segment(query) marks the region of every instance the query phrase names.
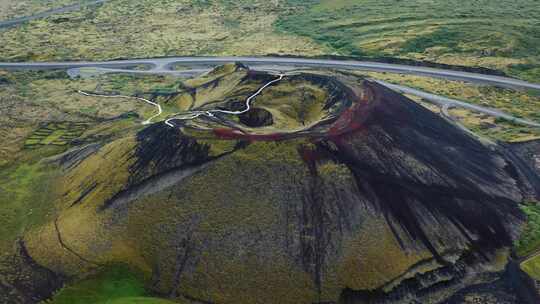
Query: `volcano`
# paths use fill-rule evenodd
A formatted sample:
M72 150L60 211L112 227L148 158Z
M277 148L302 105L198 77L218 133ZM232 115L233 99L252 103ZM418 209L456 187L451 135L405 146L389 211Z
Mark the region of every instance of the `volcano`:
M56 219L26 232L23 242L26 254L38 264L64 278L81 278L112 263L125 263L145 274L146 284L155 295L201 303L461 303L469 296L506 303L524 303L537 300L528 291L515 288L522 283L520 270L510 266L512 242L519 236L524 219L519 203L540 198L539 175L517 149L480 139L404 96L367 80L334 74L312 74L305 72L273 84L254 101L254 108L240 117L220 115L170 127L162 122L79 147L54 160L64 173L57 180ZM227 74L194 83L188 95L166 96L171 105L187 100L203 108L211 106L225 108L236 103L273 76L251 72L239 65Z

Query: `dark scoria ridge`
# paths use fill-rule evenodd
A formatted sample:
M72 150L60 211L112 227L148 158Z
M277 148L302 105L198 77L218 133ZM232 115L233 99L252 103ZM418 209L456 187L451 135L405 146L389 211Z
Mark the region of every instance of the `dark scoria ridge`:
M530 165L514 152L518 147L512 150L504 146L485 144L407 98L376 83L364 82L365 94L362 101L345 113L329 137L318 142L315 149L304 155L309 155L308 160L314 163L330 159L346 165L355 177L361 199L372 205L382 213L404 248L408 248L410 243L420 243L431 252L441 265L452 265L441 256L442 249L455 244L466 244L467 250L477 261L487 260L497 249L511 246L524 219L517 204L528 199L538 199L540 191L538 175ZM342 301L349 303L393 303L384 292L358 292L348 289L342 296ZM417 288L415 297L422 299L421 293L429 293L429 289ZM416 278L405 281L400 285L417 286ZM450 232L452 239L448 239L443 231ZM393 300L402 301L392 295Z
M348 124L356 126L353 130L345 128L339 135L334 135L318 143L319 152L331 159L346 164L356 178L359 189L365 199L380 208L387 220L395 229L397 224L413 240L421 242L438 258L437 245L427 231L431 229L425 225L425 216L431 216L452 226L467 243L480 252L485 252L511 245L515 232L512 227L524 219L517 204L529 196L537 194L540 185L534 180L523 179L535 175L521 160L510 151L498 146L487 146L468 134L403 96L375 83L366 82L364 101L353 108L354 118Z

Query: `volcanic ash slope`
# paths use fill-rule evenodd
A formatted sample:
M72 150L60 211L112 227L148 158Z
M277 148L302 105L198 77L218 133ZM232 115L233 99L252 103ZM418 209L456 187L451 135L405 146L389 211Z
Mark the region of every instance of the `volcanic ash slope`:
M414 102L375 83L318 75L312 77L302 76L303 81L329 82L327 96L341 96L339 115L327 120L312 134L307 132L276 141L241 138L217 138L203 132L188 132L157 123L132 134L106 142L67 167L63 178L58 183L62 193L57 200L58 216L56 220L26 234L24 241L29 255L39 264L67 277L77 278L110 263L127 263L146 274L148 288L159 295L197 299L205 303L402 303L440 303L459 291L484 283L505 281L509 247L518 235L524 218L517 204L538 195L537 175L517 156L499 145L482 142ZM262 107L280 85L287 85L285 79L256 100L256 105ZM498 297L519 300L510 288L502 288ZM273 122L265 119L264 128Z

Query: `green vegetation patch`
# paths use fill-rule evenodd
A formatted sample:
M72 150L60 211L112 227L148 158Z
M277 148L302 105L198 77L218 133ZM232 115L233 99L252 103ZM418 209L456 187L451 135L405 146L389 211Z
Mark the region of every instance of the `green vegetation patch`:
M9 250L16 238L22 234L23 230L35 225L45 222L49 218L52 207L51 190L55 175L54 167L44 166L38 163L29 163L17 164L0 170L0 223L0 250Z
M451 48L455 51L459 51L458 47L461 36L459 31L453 30L446 27L443 27L438 29L431 33L424 35L416 37L405 42L402 46L402 51L407 53L412 52L420 53L425 51L430 48L438 46L441 47Z
M522 257L531 254L540 249L540 206L536 203L521 204L521 208L527 216L527 223L524 230L521 235L520 239L515 242L515 246L517 254ZM537 264L540 266L540 259Z
M294 12L301 12L288 15L283 15L276 21L275 25L278 31L285 33L293 33L297 35L309 37L313 39L319 43L327 46L341 54L348 55L361 56L365 55L362 50L355 46L355 34L353 29L342 27L336 30L332 30L325 27L326 21L338 19L338 10L319 10L309 9L315 5L318 1L296 1L288 1L290 5L299 6ZM300 9L300 5L307 9L304 10Z
M161 299L150 297L144 286L144 278L126 266L122 265L113 265L98 274L70 285L62 289L47 303L52 304L99 304L103 303L112 304L126 304L130 303L151 304L164 304L172 302Z
M489 118L484 115L478 114L471 111L463 110L462 112L468 112L469 117L466 117L460 120L465 126L473 132L481 136L505 142L522 142L531 140L540 139L540 129L538 128L530 127L517 123L513 120L509 120L502 118ZM478 118L475 121L474 117Z
M536 280L540 280L540 255L537 256L526 261L521 264L521 268L534 279Z
M34 20L23 25L6 29L0 32L0 39L3 43L0 47L0 61L31 61L115 59L187 55L258 55L282 53L309 54L321 54L320 48L309 39L292 35L283 35L274 32L273 23L282 11L287 11L287 5L282 1L244 0L238 1L222 0L218 1L202 0L193 1L189 0L164 1L144 0L137 1L123 0L116 0L49 18Z
M538 82L540 79L540 63L531 63L527 64L518 64L510 65L509 68L509 73L511 74L520 75L520 77L534 81ZM532 92L540 95L540 92L536 91Z
M117 94L128 95L132 96L142 94L169 94L176 93L182 90L183 85L182 83L182 79L176 77L156 75L140 75L118 74L108 74L96 76L94 80L98 82L100 90L104 92L114 92Z

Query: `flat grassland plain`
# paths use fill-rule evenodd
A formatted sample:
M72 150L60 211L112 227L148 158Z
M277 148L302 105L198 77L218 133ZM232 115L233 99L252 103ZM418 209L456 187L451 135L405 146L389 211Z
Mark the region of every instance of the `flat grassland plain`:
M9 20L15 18L27 16L31 15L48 10L68 5L75 3L73 0L16 0L18 1L10 0L0 0L0 21ZM78 3L88 2L88 0L78 1Z
M187 55L259 55L274 54L310 56L319 55L340 55L367 58L394 57L470 66L478 66L502 70L512 76L538 82L540 77L540 6L537 0L466 1L420 0L407 1L391 0L323 0L227 1L115 0L100 5L31 22L25 25L0 31L0 61L102 59ZM66 4L64 0L51 1L23 1L24 7L49 8L55 5Z
M281 30L313 38L316 42L329 46L337 53L369 57L387 56L432 61L443 63L494 68L522 78L537 81L540 76L539 55L538 50L540 46L540 4L535 0L467 1L454 0L444 1L436 0L432 1L366 0L362 1L346 0L320 0L299 11L282 17L276 25ZM300 6L307 1L288 1Z

